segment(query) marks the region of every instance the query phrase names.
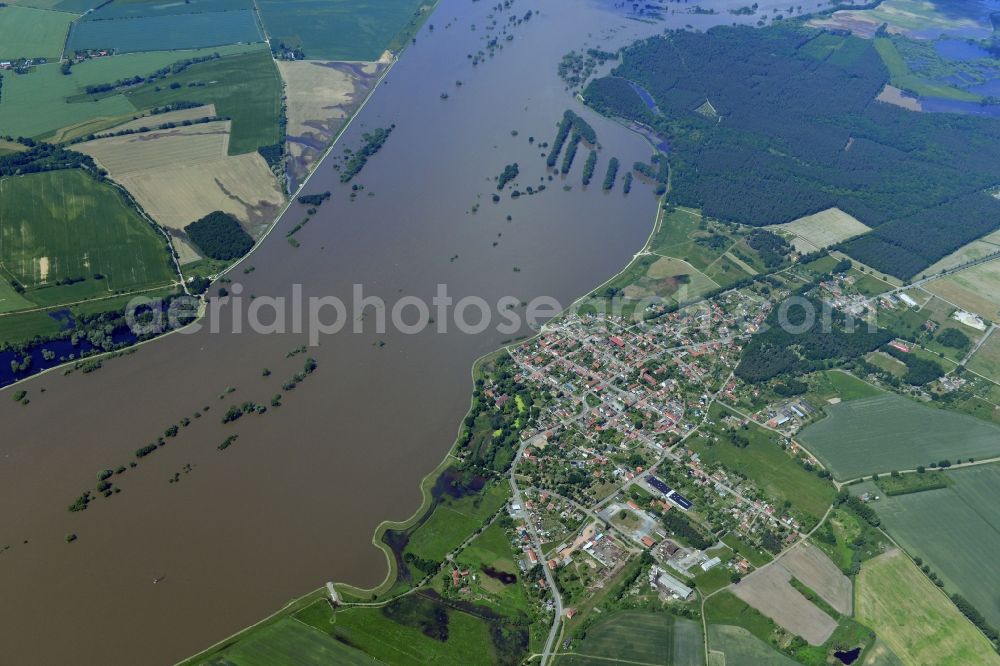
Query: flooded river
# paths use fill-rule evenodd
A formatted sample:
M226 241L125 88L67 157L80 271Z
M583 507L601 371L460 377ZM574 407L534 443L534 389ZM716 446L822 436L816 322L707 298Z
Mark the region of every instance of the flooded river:
M406 519L419 505L418 481L441 461L468 406L472 361L512 336L491 329L474 336L457 331L377 334L369 317L362 335L346 332L322 338L320 346L290 357L288 352L308 342L306 334L232 334L228 307L216 316L221 333L202 332L167 336L88 374L54 372L24 384L31 403L24 407L0 392L0 627L0 664L170 663L198 651L330 579L371 587L385 577L385 559L370 540L382 519ZM657 202L648 187L637 182L629 196L600 189L608 158L617 156L624 167L651 155L645 139L589 112L568 94L555 69L564 52L582 47L615 48L666 26L627 19L597 0L514 2L515 15L536 11L493 56L473 66L473 58L499 30L489 31L490 1L444 0L414 43L400 59L333 152L361 146L363 131L396 125L387 142L355 181L365 187L354 200L327 158L304 191L334 193L289 245L284 236L306 213L293 205L261 247L232 274L228 290L246 296L288 296L299 283L305 297L335 295L349 302L354 284L390 303L407 294L430 300L441 283L455 299L474 294L494 303L503 295L526 301L543 294L567 304L619 271L642 245L652 226ZM583 115L597 131L601 157L590 188L579 185L586 151L581 148L571 174L548 181L540 142L551 142L566 107ZM135 452L186 416L192 423L137 466L110 479L121 493L98 498L83 512L66 511L82 491L96 487L99 472L136 461ZM521 165L515 187L547 185L543 193L492 203L496 175L514 161ZM283 406L224 425L221 418L230 405L251 401L267 405L280 392ZM669 15L668 22L677 26L746 20L723 12L717 16ZM316 359L319 367L292 391L281 386L303 367L307 355ZM225 451L217 448L230 435L239 435Z

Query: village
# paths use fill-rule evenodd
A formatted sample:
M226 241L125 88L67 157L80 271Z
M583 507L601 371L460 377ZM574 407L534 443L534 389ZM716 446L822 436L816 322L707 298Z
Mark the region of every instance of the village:
M516 379L553 398L537 420L522 435L522 455L512 472L524 492L520 501L511 501L507 510L514 522L513 541L521 548L520 569L528 574L545 566L552 574L565 603L564 615L571 619L577 611L574 604L615 581L630 562L647 555L653 563L645 569L649 591L666 603L691 600L699 580L737 580L771 558L768 553L800 538L803 524L750 481L718 464L706 464L689 443L714 439L749 420L714 410L717 401L735 401L744 388L733 373L744 341L760 328L771 309L771 301L752 285L640 324L614 315L572 314L550 324L534 341L508 350L521 374ZM814 408L801 401L792 401L756 415L778 428L788 422L786 412L804 420ZM536 587L545 588L545 580L539 575Z

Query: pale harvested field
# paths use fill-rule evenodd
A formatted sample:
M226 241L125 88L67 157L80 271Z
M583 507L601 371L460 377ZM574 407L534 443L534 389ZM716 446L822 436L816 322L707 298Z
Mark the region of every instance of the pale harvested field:
M24 151L26 147L18 143L1 139L0 140L0 155L20 152Z
M209 123L109 138L99 139L81 144L78 149L94 158L96 162L116 177L123 174L179 165L192 166L208 162L218 161L227 156L231 121L218 121Z
M787 630L801 637L812 645L823 645L837 628L837 621L809 601L790 585L790 573L779 564L775 564L750 575L732 588L733 592L745 602L773 620Z
M927 283L924 288L961 308L979 315L986 319L997 321L1000 311L1000 258L944 277Z
M804 543L789 552L782 558L779 566L784 567L789 573L824 599L830 606L843 615L852 614L853 598L853 590L851 581L841 571L820 549L808 543Z
M281 61L277 63L285 86L288 123L287 132L287 147L292 158L291 171L296 178L302 178L332 140L350 115L364 99L386 65L379 62L355 63L307 61Z
M170 123L179 123L189 120L197 120L215 116L216 112L214 104L186 109L182 109L161 114L140 117L109 129L106 133L116 133L121 131L138 130L144 127L150 128Z
M1000 659L987 640L919 570L907 557L895 549L865 563L858 576L857 616L859 621L872 628L905 666L964 666L974 664L978 666L998 666Z
M171 240L174 248L178 255L178 263L184 265L198 261L201 257L190 242L181 236L171 235Z
M284 198L276 180L263 158L256 152L190 166L183 165L129 173L115 178L133 194L147 212L159 223L170 228L180 229L211 212L221 210L232 214L244 223L250 233L257 237L270 222L283 204Z
M162 226L179 230L208 213L219 210L234 214L255 237L269 224L284 202L284 196L276 179L264 159L257 153L228 156L229 121L214 122L132 135L94 140L80 145L77 149L90 155L133 195L146 212Z
M953 253L943 258L923 271L922 274L933 275L944 270L948 270L968 262L980 259L1000 250L1000 231L995 231L958 249Z
M851 216L836 208L831 208L815 214L803 217L788 223L777 225L775 229L791 233L796 240L800 239L809 245L803 249L793 240L793 245L799 250L809 251L833 245L847 239L867 232L871 229Z
M920 100L905 93L900 89L887 84L876 98L878 101L894 105L912 111L922 111L922 106Z

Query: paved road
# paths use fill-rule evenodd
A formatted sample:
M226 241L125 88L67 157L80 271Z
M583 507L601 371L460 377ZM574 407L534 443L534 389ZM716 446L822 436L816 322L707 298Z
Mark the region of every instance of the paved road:
M541 656L540 666L545 666L552 656L554 644L558 637L559 629L563 613L563 606L561 597L551 570L543 560L542 568L546 582L552 592L555 610L553 622ZM512 493L512 500L524 509L524 501L519 487L516 480L516 470L530 438L520 445L512 465L509 480ZM540 540L531 519L527 517L525 522L528 533L535 551L543 558L544 554Z

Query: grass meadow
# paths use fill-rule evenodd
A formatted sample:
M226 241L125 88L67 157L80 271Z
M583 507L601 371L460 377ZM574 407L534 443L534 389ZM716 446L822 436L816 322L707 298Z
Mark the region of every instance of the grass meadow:
M11 60L19 58L37 58L58 59L62 54L65 38L71 22L75 17L66 13L19 6L2 6L0 10L0 60Z
M953 665L976 664L984 666L1000 664L1000 658L987 640L921 572L911 560L898 550L888 552L864 564L857 578L856 608L859 621L872 628L885 643L905 664L915 666L926 664Z
M980 459L1000 455L1000 428L970 416L927 406L896 395L885 395L827 406L828 417L799 432L797 439L824 463L838 479L851 479L874 473L885 473L895 470L913 469L946 459L953 461L974 456Z
M171 282L174 276L164 245L165 241L133 210L111 186L99 183L83 170L64 170L6 178L0 181L0 261L4 270L28 289L26 297L46 306L89 297L96 293L138 289ZM86 278L83 282L65 287L50 286L65 278ZM94 279L95 274L104 275L103 279Z
M253 633L230 648L203 662L207 666L321 666L332 664L347 666L369 665L376 663L371 657L294 618L288 616Z
M742 448L730 443L725 432L719 431L719 441L712 445L700 438L693 438L689 446L701 456L702 463L707 466L720 463L727 468L744 476L756 485L766 494L779 502L786 500L790 502L793 508L815 523L821 518L833 500L835 492L832 484L805 470L800 461L787 454L780 446L781 436L750 423L748 430L741 430L740 434L749 440L749 444ZM711 412L712 417L717 420L729 412L723 407L714 405Z
M635 610L637 611L621 611L602 616L587 629L586 637L574 643L570 652L561 654L556 662L557 666L598 666L616 660L628 662L669 666L702 666L704 662L703 640L700 624L692 620L677 617L669 614Z
M440 561L450 552L460 545L482 525L484 520L496 512L506 501L509 491L505 483L492 486L482 494L476 494L457 499L443 498L428 519L412 532L406 550L426 559Z
M332 635L346 641L383 662L403 666L430 664L465 666L487 665L493 662L489 624L484 620L466 613L442 606L446 609L448 620L447 639L443 641L425 635L420 629L395 622L378 608L345 608L337 611L331 631Z
M492 601L491 605L500 612L508 614L528 613L530 606L523 585L522 575L516 562L511 543L501 525L495 521L470 543L454 560L459 566L468 569L476 574L476 580L471 583L478 593L482 593ZM518 578L517 582L508 585L487 575L482 570L487 567L504 573L515 574ZM441 576L447 577L451 575L449 567L443 567Z

